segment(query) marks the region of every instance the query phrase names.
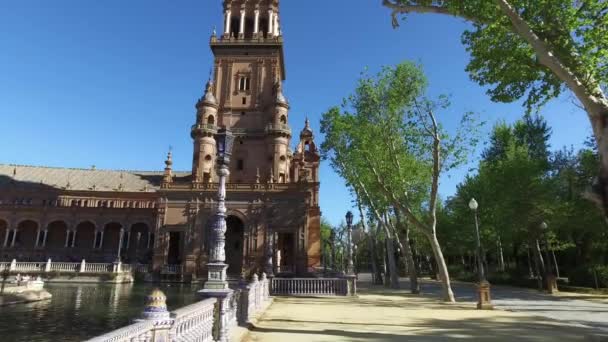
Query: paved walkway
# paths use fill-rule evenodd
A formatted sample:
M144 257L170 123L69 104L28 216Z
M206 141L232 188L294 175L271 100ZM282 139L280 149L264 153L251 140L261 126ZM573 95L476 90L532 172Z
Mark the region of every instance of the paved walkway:
M377 287L371 287L361 276L359 298L342 297L326 298L276 298L274 304L268 309L244 340L252 342L348 341L442 341L456 339L470 339L476 341L594 341L589 337L596 335L601 324L601 319L593 328L576 322L570 322L566 319L556 320L545 317L551 308L545 307L546 301L559 303L563 299L565 306L571 305L570 299L541 298L538 306L541 310L528 309L526 313L500 310L480 311L475 309L473 298L466 293L474 288L466 284L456 284L455 290L459 299L472 301L453 304L445 304L438 301L434 292L438 289L433 282L423 282L423 292L430 295L418 296L407 294L405 290L398 291ZM537 300L533 293L526 291L520 293L515 289L496 289L498 308L517 310L518 301L533 302ZM580 311L578 316L584 316L587 311L608 317L608 305L581 300L580 306L572 309ZM584 309L585 305L591 305L594 309ZM559 307L560 312L566 309ZM594 304L601 305L598 309Z
M608 333L608 296L593 296L581 294L560 292L556 295L550 295L536 290L503 286L492 286L491 293L494 306L498 309L530 314L569 323L575 323L599 329ZM477 302L477 297L475 286L469 283L456 282L452 284L457 302ZM422 281L422 293L437 297L440 292L440 284L432 281ZM409 288L409 283L404 280L402 288Z

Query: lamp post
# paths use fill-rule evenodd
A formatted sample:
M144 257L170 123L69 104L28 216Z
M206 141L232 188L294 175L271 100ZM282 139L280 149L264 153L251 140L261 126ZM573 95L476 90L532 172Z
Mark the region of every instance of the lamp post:
M486 278L483 261L483 252L481 244L477 210L478 210L478 203L473 197L469 203L469 208L473 211L474 215L476 235L477 248L478 270L478 276L479 280L478 289L478 299L477 308L485 310L489 309L493 309L490 297L490 285Z
M484 266L482 258L482 253L483 255L481 244L479 228L477 211L478 207L478 203L473 197L469 203L469 207L474 213L475 226L476 234L476 243L478 266L478 278L480 283L486 281Z
M332 229L330 232L330 242L329 240L330 246L330 267L335 273L335 231Z
M204 287L206 289L228 289L226 273L227 266L225 262L225 234L227 229L226 224L226 208L225 204L226 188L226 178L229 174L229 165L234 139L234 137L230 131L224 128L219 131L216 135L217 155L217 173L219 177L218 198L217 208L214 221L211 227L211 235L209 252L208 273L208 278Z
M353 258L354 266L353 270L356 277L357 275L357 252L358 248L356 244L354 244L353 247Z
M350 275L354 274L353 252L352 245L352 228L353 214L350 210L346 213L347 233L347 258L348 256L347 263L347 274Z
M228 323L227 312L233 291L229 288L226 275L227 264L225 262L226 211L225 201L226 191L226 178L229 174L229 169L228 167L234 141L234 137L228 128L219 130L215 137L217 150L217 173L219 177L218 196L217 210L210 232L210 243L207 267L208 271L208 277L203 289L199 292L201 296L206 297L218 298L220 316L218 326L218 336L217 340L223 342L228 341Z
M540 223L539 227L544 239L545 247L545 259L547 262L546 273L545 277L546 285L546 289L548 293L553 293L558 291L557 285L556 278L553 271L553 266L550 254L550 247L548 237L548 233L549 231L548 224L544 221Z

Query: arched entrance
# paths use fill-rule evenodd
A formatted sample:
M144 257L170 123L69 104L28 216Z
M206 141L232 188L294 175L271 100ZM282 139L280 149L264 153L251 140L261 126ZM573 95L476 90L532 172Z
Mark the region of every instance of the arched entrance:
M47 228L48 232L46 245L48 250L51 250L56 253L59 252L64 252L65 247L66 237L68 226L66 222L62 221L54 221L49 224Z
M148 263L151 256L148 252L149 226L145 223L141 222L132 225L130 229L130 241L128 248L126 252L127 259L129 262Z
M19 248L26 249L32 249L35 247L38 228L38 224L34 221L30 220L25 220L18 224L16 240L15 246Z
M7 235L9 231L8 226L8 222L4 220L0 219L0 248L4 246L4 242L7 241Z
M122 225L116 222L112 222L105 225L104 228L103 242L102 246L103 256L105 262L112 262L118 258L118 250L121 231Z
M227 274L237 277L240 277L243 264L244 228L244 224L237 216L228 216L226 219L227 226L225 247L226 263L228 265Z
M78 260L79 259L86 259L87 261L91 260L91 253L93 250L93 244L95 237L95 232L96 228L95 224L89 221L85 221L80 223L76 227L76 236L74 244L75 248L74 252Z

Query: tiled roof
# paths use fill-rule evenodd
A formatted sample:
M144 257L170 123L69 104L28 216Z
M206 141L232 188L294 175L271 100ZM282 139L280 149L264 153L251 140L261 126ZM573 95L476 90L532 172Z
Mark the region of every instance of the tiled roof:
M158 189L162 180L163 171L132 171L64 168L0 164L0 188L9 186L28 187L47 187L66 190L101 191L151 192ZM188 177L190 172L174 172L175 177Z

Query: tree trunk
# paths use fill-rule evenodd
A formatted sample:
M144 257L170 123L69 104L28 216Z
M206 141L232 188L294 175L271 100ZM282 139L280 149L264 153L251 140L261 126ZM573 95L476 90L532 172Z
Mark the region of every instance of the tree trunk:
M382 252L383 268L384 278L384 286L389 288L390 270L388 266L388 259L386 249L386 239L385 237Z
M531 244L534 257L536 272L536 277L538 281L539 290L543 290L544 288L545 270L544 263L538 240L534 239Z
M451 283L446 263L438 240L437 239L435 234L426 234L432 248L435 258L436 263L442 286L442 297L445 302L455 302L454 294L451 288Z
M386 257L387 257L390 276L390 288L395 289L399 289L399 276L396 263L395 257L394 238L390 237L385 238L386 244Z
M406 265L410 265L407 270L409 275L410 281L410 287L411 293L416 294L420 294L420 286L418 280L418 273L415 262L413 257L413 253L411 248L409 236L409 227L406 225L404 244L403 248L405 249Z
M555 266L556 276L558 278L560 278L560 273L559 268L554 250L551 250L552 258Z
M374 275L373 283L376 285L382 285L383 283L382 272L380 266L376 263L378 263L378 258L376 248L375 230L373 233L370 233L369 239L370 256L372 268L372 271ZM370 232L372 231L371 225L370 227Z
M535 277L535 275L533 271L531 257L530 253L530 249L528 246L527 251L527 257L528 267L529 275L531 279Z
M505 270L505 264L504 260L503 249L500 236L499 238L498 236L497 244L498 252L498 268L500 272L504 272Z
M420 293L420 287L418 281L418 274L414 260L409 238L410 228L407 220L403 221L399 210L395 209L394 212L397 223L397 227L402 227L404 231L404 242L398 241L402 251L404 252L405 260L405 274L408 274L410 279L410 287L411 293L416 294Z

